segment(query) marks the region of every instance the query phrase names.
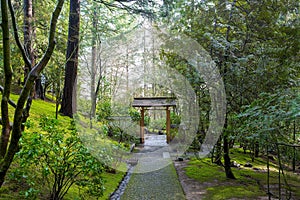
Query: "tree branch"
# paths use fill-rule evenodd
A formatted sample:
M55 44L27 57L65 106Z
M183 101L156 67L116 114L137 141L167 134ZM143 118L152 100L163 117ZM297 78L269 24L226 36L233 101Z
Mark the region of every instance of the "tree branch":
M8 98L8 102L12 107L16 108L16 104L13 100L9 99ZM0 91L3 95L4 90L3 86L0 85Z
M110 10L112 10L112 8L115 8L125 10L129 13L138 14L143 14L148 17L153 17L153 13L155 13L148 10L135 7L137 5L141 7L140 3L141 4L143 4L144 1L136 0L118 0L110 2L108 2L104 0L94 0L95 2L100 3L104 5ZM133 5L130 6L125 4L126 3L131 3L134 2ZM152 1L145 1L148 3L155 3Z
M1 117L0 118L0 125L3 125L3 121ZM10 129L11 129L13 125L10 121Z
M13 9L12 2L10 1L8 1L9 8L11 16L14 35L15 40L17 45L21 52L22 57L25 63L25 65L30 66L31 66L32 63L31 62L29 58L27 57L26 52L23 45L21 43L18 32L17 24L14 12L14 7Z

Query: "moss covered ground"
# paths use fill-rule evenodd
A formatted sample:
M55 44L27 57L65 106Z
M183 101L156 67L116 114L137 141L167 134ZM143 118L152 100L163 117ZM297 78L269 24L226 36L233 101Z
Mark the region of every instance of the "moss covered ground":
M198 159L195 158L190 160L185 170L186 175L191 178L196 180L205 186L205 194L202 199L212 200L239 199L256 199L264 197L267 198L267 169L266 161L263 157L255 158L253 163L248 154L244 154L242 149L232 149L231 156L231 160L242 165L238 168L231 167L236 178L235 180L227 179L223 167L212 163L210 158ZM281 194L284 198L289 196L289 191L291 191L292 199L300 199L299 191L300 189L300 176L289 172L285 172L288 185L282 185L282 192ZM275 162L271 162L270 165L270 177L269 175L270 191L273 197L278 198L279 195L278 190L278 168ZM252 167L243 167L247 163L252 164ZM283 178L281 174L281 183L283 183Z

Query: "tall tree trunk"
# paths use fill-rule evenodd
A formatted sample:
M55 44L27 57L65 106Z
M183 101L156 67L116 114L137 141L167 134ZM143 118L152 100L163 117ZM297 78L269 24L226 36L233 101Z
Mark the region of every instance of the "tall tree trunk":
M259 157L259 142L257 141L255 141L254 148L254 157L257 157L255 158Z
M76 100L77 92L76 94L77 86L77 77L78 59L79 39L80 17L80 0L71 0L70 3L69 24L67 51L66 56L67 62L65 68L65 78L64 85L62 102L60 111L63 115L68 116L72 118L76 111Z
M24 84L26 80L29 72L30 72L32 68L35 64L36 55L33 47L33 43L35 36L35 29L33 25L34 23L34 11L33 0L23 0L24 8L24 25L23 29L24 33L24 47L27 56L31 62L31 65L27 64L25 64L24 71ZM40 80L39 76L35 82L35 86L32 89L32 91L31 96L35 98L45 99L44 98L43 88L41 82L41 78Z
M235 177L231 169L231 163L229 153L229 148L228 129L227 131L228 125L228 113L227 114L226 112L225 121L223 132L223 148L224 156L223 154L224 162L224 166L226 177L231 179L235 179ZM230 24L232 20L233 8L235 6L236 2L236 0L235 0L231 3L232 7L229 16L229 21L226 32L226 40L228 44L227 45L225 50L225 54L223 56L225 61L224 63L223 78L225 85L225 91L227 91L229 83L227 76L228 76L228 63L230 55L230 42L229 37L231 29L231 25ZM227 112L228 112L228 108L227 110L226 108Z
M10 135L11 130L9 117L8 104L10 96L10 89L12 82L12 75L13 73L11 65L10 48L10 39L9 30L8 15L7 4L6 0L1 0L1 6L2 28L2 39L3 49L2 47L3 53L3 63L5 79L5 83L4 88L1 89L2 94L1 107L1 116L0 120L1 120L2 129L0 141L0 161L4 158L6 153ZM2 177L2 172L0 168L0 177ZM3 180L0 180L0 187L1 185L1 181Z
M96 33L97 27L97 17L96 8L93 12L92 21L93 26L92 29L92 50L91 74L91 109L90 118L91 120L95 117L96 107L97 96L96 91L96 56L97 52L96 41L97 37Z
M42 84L41 78L38 78L35 82L35 98L39 98L43 100L45 99L44 90Z
M213 157L214 155L214 158L213 162L218 165L220 166L224 165L222 163L222 148L221 144L222 140L221 137L220 137L215 145L215 151Z
M34 58L32 45L33 29L32 22L33 24L33 7L32 0L23 0L24 12L24 25L23 29L24 33L24 48L27 56L31 62L31 65L25 64L24 73L24 84L26 80L28 75L34 63Z
M226 115L224 127L223 136L223 148L224 156L223 154L224 162L224 166L226 177L231 179L235 179L235 177L233 173L232 172L231 167L231 163L229 153L229 143L227 130L228 124L227 119L227 115Z

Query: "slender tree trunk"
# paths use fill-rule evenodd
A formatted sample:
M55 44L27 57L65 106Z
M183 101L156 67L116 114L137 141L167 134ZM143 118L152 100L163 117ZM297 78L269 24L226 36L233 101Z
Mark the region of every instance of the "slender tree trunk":
M293 147L293 156L292 167L294 173L296 169L296 149L297 148ZM296 143L296 120L294 120L293 127L293 142Z
M27 78L28 74L30 71L33 65L34 58L32 45L33 33L33 25L32 27L33 19L33 9L32 0L23 0L24 12L24 25L23 29L24 33L24 48L27 56L31 62L31 65L25 64L24 71L24 83Z
M62 103L60 111L63 115L68 116L72 118L75 113L76 113L77 79L78 58L79 40L80 17L80 0L71 0L70 3L69 25L68 36L67 52L66 56L67 62L65 68L65 77L63 93Z
M97 15L96 10L94 10L92 20L93 27L92 28L92 50L91 74L91 109L90 118L91 120L95 117L96 109L97 94L96 93L96 56L97 52L96 41L97 37L96 33L97 27Z
M56 101L56 105L55 108L56 106L55 118L58 119L59 106L61 98L61 88L60 90L61 86L61 83L60 78L57 83L55 85L55 95L56 99L55 103Z
M215 158L213 162L218 165L221 166L222 166L222 162L221 160L222 156L222 152L221 141L222 141L221 137L220 137L217 142L215 146L215 154L214 156Z
M257 141L255 141L254 148L255 146L254 151L254 157L257 157L255 158L259 157L259 142Z
M226 133L228 125L227 119L227 115L226 115L224 127L223 136L223 148L224 156L223 154L224 162L224 166L226 177L231 179L235 179L235 177L233 173L232 174L231 166L231 162L229 154L229 142L227 133Z
M231 163L229 153L229 142L227 129L228 127L228 114L226 114L225 118L225 122L223 132L223 149L224 155L223 153L224 162L224 166L226 177L231 179L235 179L235 177L231 169ZM228 63L230 55L230 42L229 37L231 29L231 25L230 24L232 20L233 8L235 6L236 2L236 0L234 0L231 5L232 5L232 7L229 16L229 20L226 32L226 40L228 44L227 45L225 50L224 59L225 60L224 64L224 68L223 77L225 85L225 92L228 88L227 85L229 85L229 82L227 78L228 68Z
M0 141L0 162L2 158L3 159L6 153L9 140L10 134L11 129L10 124L8 108L8 103L10 96L10 89L12 82L12 71L10 53L10 39L9 30L8 15L7 4L6 0L1 0L2 30L2 42L3 46L2 50L3 52L3 62L5 78L5 83L4 87L2 91L1 110L1 116L0 120L1 120L2 129ZM1 187L2 180L0 180L0 185ZM1 169L0 168L0 173L2 173Z
M27 64L25 64L24 71L24 84L28 74L32 68L35 64L35 58L36 60L35 52L33 47L33 43L35 36L35 29L33 25L34 23L34 11L33 0L23 0L24 8L24 25L23 29L24 33L24 47L27 56L31 62L31 65ZM32 89L31 97L37 98L44 99L44 97L43 88L41 82L41 78L40 80L39 76L35 82L35 86Z
M39 77L35 82L35 98L39 98L43 100L45 99L43 86L42 85L41 80Z

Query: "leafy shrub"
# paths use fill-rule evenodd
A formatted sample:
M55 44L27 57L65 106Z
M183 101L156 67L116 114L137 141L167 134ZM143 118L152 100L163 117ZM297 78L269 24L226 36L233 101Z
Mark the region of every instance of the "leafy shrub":
M22 137L21 144L22 148L18 154L20 165L26 169L35 168L35 175L39 175L41 181L48 189L50 193L48 198L58 200L63 198L71 187L75 184L91 196L100 196L103 192L103 185L101 175L103 168L102 164L95 159L88 151L81 141L76 130L74 121L72 121L69 129L61 127L58 121L54 119L46 117L42 117L39 125L42 131L33 133L25 132ZM31 184L35 187L41 187L41 184Z
M171 124L178 125L181 123L181 116L176 114L177 113L172 112L170 116L171 122Z
M112 114L112 108L110 99L104 99L100 100L97 104L97 107L96 112L98 121L102 122L108 120L108 119Z
M151 129L160 130L165 130L166 128L166 119L164 118L157 118L159 119L151 120L150 125L149 125Z
M137 109L133 108L129 108L129 110L128 111L132 121L135 122L139 122L141 119L141 115L139 111Z

